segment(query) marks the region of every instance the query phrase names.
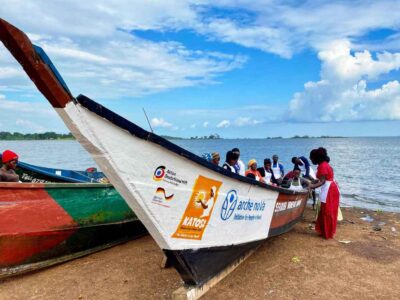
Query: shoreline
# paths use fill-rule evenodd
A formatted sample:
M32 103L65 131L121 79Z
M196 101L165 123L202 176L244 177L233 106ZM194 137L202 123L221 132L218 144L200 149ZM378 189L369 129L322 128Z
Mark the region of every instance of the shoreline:
M398 282L400 275L400 214L395 212L383 212L357 208L342 208L344 220L338 224L336 237L332 240L325 240L317 236L313 228L314 212L308 207L305 212L303 220L298 223L292 231L266 241L261 247L232 273L206 294L202 299L215 299L222 295L234 299L242 298L263 299L307 299L318 298L331 299L356 297L361 298L396 298L400 293ZM6 299L25 299L29 298L52 299L62 298L73 299L150 299L170 299L172 292L182 284L179 276L173 268L161 269L162 252L149 235L106 250L50 268L0 281L0 295ZM368 214L375 221L369 222L360 220Z

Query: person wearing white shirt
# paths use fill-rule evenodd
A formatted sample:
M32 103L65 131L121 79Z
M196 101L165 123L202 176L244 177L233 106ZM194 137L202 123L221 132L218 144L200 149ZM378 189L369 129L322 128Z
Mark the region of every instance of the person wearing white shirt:
M245 175L246 168L245 165L241 159L240 158L240 150L238 148L234 148L233 147L232 152L237 155L238 159L237 163L235 165L236 173L237 173L242 176L246 176Z

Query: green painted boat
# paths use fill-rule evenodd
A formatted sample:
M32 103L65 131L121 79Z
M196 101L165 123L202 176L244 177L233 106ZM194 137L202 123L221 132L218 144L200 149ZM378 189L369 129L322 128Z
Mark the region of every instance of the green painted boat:
M88 183L0 183L0 279L46 267L98 251L143 235L147 233L145 228L112 185L108 184Z

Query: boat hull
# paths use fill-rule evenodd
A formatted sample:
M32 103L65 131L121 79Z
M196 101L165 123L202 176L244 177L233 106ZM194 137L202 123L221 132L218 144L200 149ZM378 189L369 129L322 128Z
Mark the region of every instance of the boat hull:
M146 234L145 228L111 185L101 184L30 184L0 183L0 278L23 273L52 265L94 252Z
M21 182L40 183L88 183L92 182L97 183L107 183L105 175L101 172L93 171L95 172L69 170L49 168L33 165L19 161L17 165L16 172L19 176ZM0 161L2 156L0 153ZM1 161L0 164L1 167Z

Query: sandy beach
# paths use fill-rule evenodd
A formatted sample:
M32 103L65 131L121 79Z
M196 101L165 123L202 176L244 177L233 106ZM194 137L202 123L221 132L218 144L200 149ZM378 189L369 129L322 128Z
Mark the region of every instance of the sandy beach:
M307 208L303 221L297 224L291 232L269 240L233 272L201 299L366 299L399 299L400 287L398 283L400 276L400 214L351 208L343 209L344 220L340 223L334 240L327 241L318 237L313 229L313 211ZM170 299L172 292L183 284L173 268L161 269L162 252L149 235L137 240L47 269L1 281L0 287L0 299ZM375 220L370 222L359 219L368 215Z

